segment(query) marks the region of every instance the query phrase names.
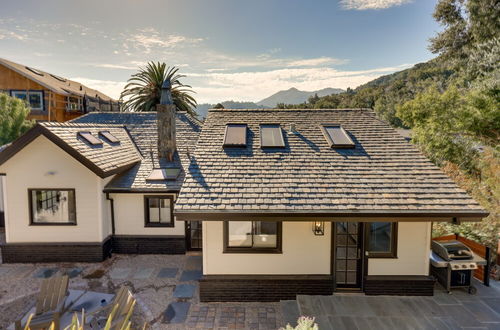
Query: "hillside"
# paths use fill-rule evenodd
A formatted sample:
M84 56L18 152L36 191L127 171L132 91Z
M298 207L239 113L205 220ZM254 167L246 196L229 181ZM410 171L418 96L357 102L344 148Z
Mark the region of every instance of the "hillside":
M316 98L312 98L307 102L299 104L292 104L280 105L280 107L287 108L373 108L378 115L396 127L404 127L402 120L396 116L396 108L407 101L411 100L418 94L433 86L441 91L445 90L454 77L454 71L450 69L437 58L428 62L417 64L411 68L380 77L360 86L353 90L349 89L345 92Z
M316 95L320 97L325 96L332 94L336 94L344 92L344 90L336 88L327 88L315 91L302 91L295 88L291 88L287 90L280 91L258 102L257 101L257 105L271 108L276 107L279 103L292 104L298 104L303 103L307 101L309 97Z

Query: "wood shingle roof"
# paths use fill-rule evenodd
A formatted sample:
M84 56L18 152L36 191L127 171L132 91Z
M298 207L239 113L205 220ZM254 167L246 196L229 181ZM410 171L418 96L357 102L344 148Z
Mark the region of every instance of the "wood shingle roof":
M319 110L239 110L222 109L209 111L197 144L196 152L192 155L190 167L175 206L176 214L179 219L193 220L197 216L209 217L207 214L231 214L242 213L258 215L263 214L361 215L405 214L410 215L482 217L488 214L471 197L392 128L377 118L372 111L363 109ZM354 149L340 149L330 148L320 128L322 123L333 123L342 125L356 145ZM259 124L281 124L285 141L285 148L261 148L259 144ZM223 148L223 141L226 124L235 122L248 124L246 148ZM296 128L292 131L288 130L292 123Z

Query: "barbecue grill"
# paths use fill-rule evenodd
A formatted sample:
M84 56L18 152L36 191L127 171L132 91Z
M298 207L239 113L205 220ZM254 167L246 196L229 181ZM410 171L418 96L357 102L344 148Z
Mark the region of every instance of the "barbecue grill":
M451 294L451 289L458 288L467 288L470 294L476 294L476 288L471 284L473 271L480 265L486 265L486 260L473 253L467 246L460 242L455 240L448 241L432 241L430 260L431 266L431 273L446 290Z

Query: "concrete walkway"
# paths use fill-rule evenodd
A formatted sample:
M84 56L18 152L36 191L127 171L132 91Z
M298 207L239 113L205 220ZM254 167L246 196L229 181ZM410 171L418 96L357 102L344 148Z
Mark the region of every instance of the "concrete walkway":
M470 295L463 290L453 290L453 294L448 294L437 284L434 297L367 296L360 294L336 294L332 296L298 296L296 301L282 302L282 306L285 322L293 323L298 315L314 316L321 330L331 329L340 330L396 329L400 330L413 329L500 329L500 284L493 281L492 286L488 288L479 283L474 283L478 290L477 295Z

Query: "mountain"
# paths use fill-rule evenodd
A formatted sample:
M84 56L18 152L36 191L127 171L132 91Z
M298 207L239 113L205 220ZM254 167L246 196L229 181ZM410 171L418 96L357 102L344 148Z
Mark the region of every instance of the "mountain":
M227 109L248 109L263 108L263 107L253 102L242 102L234 101L230 100L232 101L225 101L220 103ZM196 112L198 113L200 118L205 118L209 109L214 108L216 104L213 104L205 103L203 104L198 104L196 108Z
M320 97L344 92L344 90L336 88L327 88L315 91L302 91L295 88L291 88L287 90L280 91L258 102L257 101L257 105L271 108L276 107L278 103L291 104L298 104L306 102L308 98L316 94Z

